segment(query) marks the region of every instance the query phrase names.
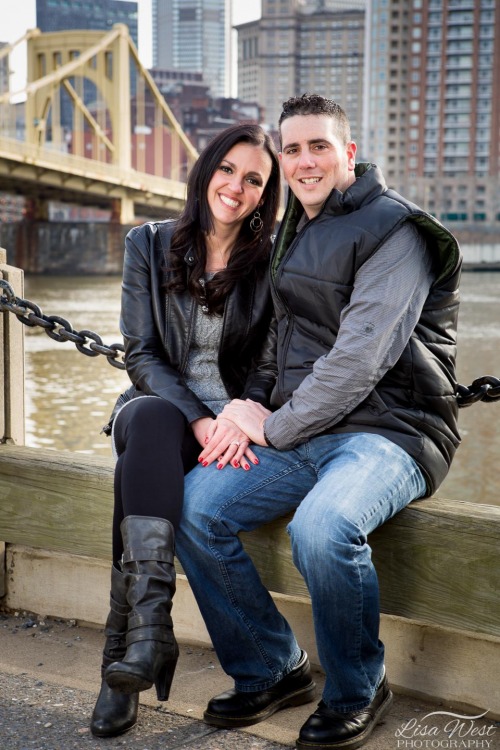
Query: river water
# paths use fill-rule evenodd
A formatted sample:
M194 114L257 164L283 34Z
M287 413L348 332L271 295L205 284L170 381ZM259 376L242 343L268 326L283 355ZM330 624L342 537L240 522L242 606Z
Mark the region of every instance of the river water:
M40 328L26 328L26 445L99 455L111 455L109 438L99 432L106 422L117 395L127 386L128 378L124 372L111 366L104 356L88 357L80 353L73 344L55 342ZM448 476L438 492L439 496L500 506L500 402L478 403L460 411L462 443ZM69 321L75 331L89 329L98 333L105 344L121 342L119 331L120 279L115 277L62 277L30 276L25 278L25 297L39 305L46 315L57 315ZM468 386L474 378L486 374L500 376L500 274L493 272L468 272L462 276L462 300L459 329L458 381Z

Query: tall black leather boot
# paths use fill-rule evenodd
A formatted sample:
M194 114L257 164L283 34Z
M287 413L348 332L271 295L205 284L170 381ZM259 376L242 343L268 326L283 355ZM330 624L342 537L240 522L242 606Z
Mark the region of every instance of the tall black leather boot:
M121 527L124 549L122 567L127 589L127 599L130 609L128 619L127 650L123 660L112 663L106 670L105 678L109 687L127 694L131 694L148 689L155 683L158 700L165 702L168 698L179 652L173 631L173 623L170 615L175 588L174 547L174 529L169 521L154 517L129 515L122 522Z
M103 653L101 671L102 680L100 692L92 715L90 727L92 734L99 737L107 737L119 735L131 728L136 723L139 699L138 693L126 695L109 687L104 678L105 669L112 663L123 658L126 652L126 637L128 622L128 616L130 609L126 597L126 585L124 575L113 565L111 573L110 611L105 626L105 633L106 639Z

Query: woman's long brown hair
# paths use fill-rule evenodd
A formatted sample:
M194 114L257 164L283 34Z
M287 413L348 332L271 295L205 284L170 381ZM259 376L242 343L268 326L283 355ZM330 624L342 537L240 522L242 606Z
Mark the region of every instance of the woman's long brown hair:
M214 137L198 158L188 178L186 207L177 221L171 240L169 259L166 266L165 290L170 293L187 291L201 304L206 305L210 313L222 314L226 297L239 278L260 276L267 268L280 197L280 174L278 157L272 138L257 124L239 124L226 129ZM244 220L232 251L227 268L217 273L215 278L204 285L199 283L205 271L206 255L205 236L213 231L213 220L207 199L209 183L228 152L239 143L247 143L264 149L269 154L272 164L271 174L264 190L259 211L263 223L262 230L256 233L250 228L252 214ZM192 264L187 264L184 259L189 250L194 260Z

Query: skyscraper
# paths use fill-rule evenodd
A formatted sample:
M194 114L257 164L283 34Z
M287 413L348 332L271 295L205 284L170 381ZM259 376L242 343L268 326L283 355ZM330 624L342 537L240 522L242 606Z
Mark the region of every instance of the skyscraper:
M9 91L9 55L3 55L0 59L0 94L4 93ZM0 50L7 46L7 42L0 41Z
M259 102L264 108L266 123L276 129L283 100L307 92L315 92L336 100L344 107L350 117L354 138L360 138L363 85L364 27L364 0L351 0L348 5L338 0L262 0L262 17L258 20L238 26L238 95L242 100Z
M123 23L128 26L130 35L137 47L138 41L138 13L137 2L126 0L101 0L97 3L89 0L36 0L36 17L37 27L43 32L63 31L70 29L81 29L110 31L115 23Z
M228 92L229 74L228 53L229 39L229 0L153 0L152 5L153 35L153 67L168 70L179 70L202 73L205 81L210 87L212 95L222 97Z
M370 147L370 157L383 168L388 182L425 207L453 228L462 229L470 225L499 233L500 222L500 5L493 0L370 0L368 6L365 58L366 62L365 121L364 142Z

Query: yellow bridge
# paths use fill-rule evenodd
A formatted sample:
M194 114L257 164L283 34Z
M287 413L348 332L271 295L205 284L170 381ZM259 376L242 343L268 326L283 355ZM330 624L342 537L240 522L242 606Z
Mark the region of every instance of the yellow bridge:
M48 200L63 200L112 208L112 217L124 224L133 223L136 212L150 216L165 216L179 211L184 204L187 172L197 157L197 152L182 130L149 73L140 62L137 51L125 25L117 23L109 33L94 31L68 31L42 34L38 29L30 31L16 43L0 49L0 58L9 55L15 46L27 40L27 87L21 91L0 93L0 189L29 196L35 208L35 218L46 219ZM14 99L26 96L25 137L22 141L16 132ZM61 117L63 99L71 116ZM90 89L92 102L88 103Z

